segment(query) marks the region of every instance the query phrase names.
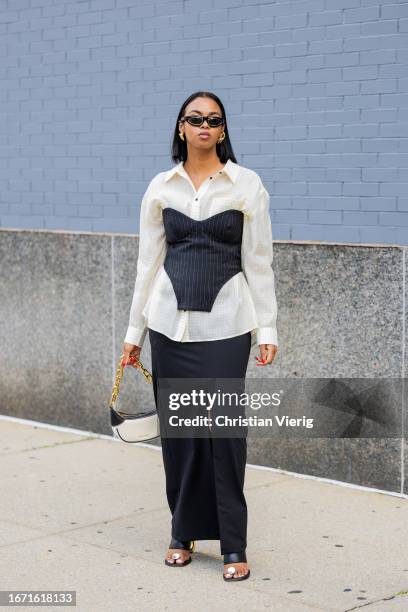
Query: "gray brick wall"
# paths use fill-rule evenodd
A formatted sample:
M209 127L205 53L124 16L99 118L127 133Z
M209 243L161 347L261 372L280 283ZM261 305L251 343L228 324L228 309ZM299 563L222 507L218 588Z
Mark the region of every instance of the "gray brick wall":
M280 2L249 0L166 1L124 0L3 0L0 5L0 106L1 120L0 169L0 227L39 228L138 233L140 200L152 175L171 167L170 140L179 106L193 90L213 89L225 102L233 145L239 162L259 172L271 195L271 211L275 239L408 244L408 0L289 0Z

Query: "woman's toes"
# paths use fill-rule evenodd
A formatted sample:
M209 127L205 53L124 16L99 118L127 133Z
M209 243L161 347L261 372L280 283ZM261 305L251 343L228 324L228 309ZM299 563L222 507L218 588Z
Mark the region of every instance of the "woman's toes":
M168 552L167 560L172 564L176 563L176 561L173 557L173 554L177 551L175 551L171 549Z
M189 556L189 554L185 555L185 553L179 551L173 550L171 550L169 554L171 556L167 557L167 559L170 563L175 564L175 563L180 565L186 561ZM180 555L180 557L176 559L174 559L172 555L176 553Z
M228 567L227 568L224 573L225 573L226 578L231 579L236 579L245 575L248 573L248 568L244 566L240 565L240 566L236 565L234 566L228 566L230 567L235 567L235 572L231 574L231 573L228 572Z
M236 564L234 565L229 565L225 567L224 568L224 575L226 579L236 579L245 576L248 572L249 571L247 566L243 564L240 565ZM232 573L228 572L228 569L232 567L236 568L234 573Z

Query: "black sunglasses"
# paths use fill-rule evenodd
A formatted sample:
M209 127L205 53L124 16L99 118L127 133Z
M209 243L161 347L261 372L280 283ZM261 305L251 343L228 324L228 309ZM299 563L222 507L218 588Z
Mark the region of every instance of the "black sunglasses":
M212 116L206 116L208 117L197 115L188 115L181 119L181 121L187 121L190 125L197 127L201 127L206 119L209 127L218 127L224 124L224 120L222 117Z

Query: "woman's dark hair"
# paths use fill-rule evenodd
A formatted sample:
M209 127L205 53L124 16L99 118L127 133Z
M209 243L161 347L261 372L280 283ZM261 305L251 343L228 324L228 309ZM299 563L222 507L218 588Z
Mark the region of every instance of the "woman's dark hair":
M217 143L216 146L217 155L222 163L226 163L230 158L233 162L237 163L232 147L229 136L226 115L224 106L218 96L211 92L205 91L199 91L190 95L184 102L181 107L178 115L174 132L171 153L172 160L176 163L187 160L188 153L186 140L181 140L179 136L179 120L183 117L186 108L190 102L199 97L208 97L214 100L220 108L225 122L224 124L225 138L221 143Z

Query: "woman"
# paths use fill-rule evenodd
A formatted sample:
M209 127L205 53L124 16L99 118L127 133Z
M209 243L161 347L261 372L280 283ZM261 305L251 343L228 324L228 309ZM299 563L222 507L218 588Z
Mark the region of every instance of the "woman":
M237 164L230 142L224 106L215 94L200 91L193 94L182 104L173 137L172 160L179 163L168 171L159 173L150 181L141 205L139 251L135 286L123 351L125 366L131 356L139 357L147 330L151 346L152 371L156 408L158 378L204 378L219 377L245 379L251 346L257 343L259 347L258 366L271 364L277 352L277 310L272 263L272 232L269 214L269 196L257 173ZM195 539L219 539L224 562L224 580L235 581L248 578L250 573L246 557L247 508L243 490L247 448L246 437L216 438L202 437L169 438L162 436L162 450L166 479L166 493L172 516L172 536L165 563L174 567L190 563Z

